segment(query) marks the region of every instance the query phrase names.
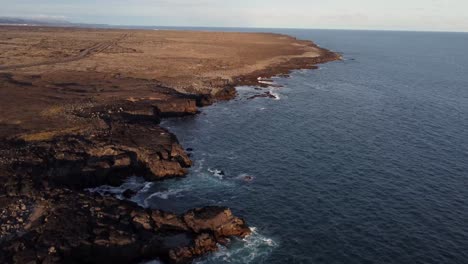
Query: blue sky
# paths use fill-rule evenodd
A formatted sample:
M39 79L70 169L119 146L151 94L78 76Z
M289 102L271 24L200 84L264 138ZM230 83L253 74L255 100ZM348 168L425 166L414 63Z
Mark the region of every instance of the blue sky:
M358 29L409 30L457 31L468 31L468 0L287 0L238 0L234 1L212 0L75 0L0 0L0 16L41 17L61 18L74 22L131 25L192 26L247 27L280 27L303 28Z

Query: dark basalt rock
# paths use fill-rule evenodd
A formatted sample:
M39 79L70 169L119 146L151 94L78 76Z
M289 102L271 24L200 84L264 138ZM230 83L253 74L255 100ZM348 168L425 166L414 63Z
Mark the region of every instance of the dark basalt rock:
M128 123L113 122L108 128L96 130L80 135L70 135L57 137L50 140L34 142L28 142L14 141L10 142L11 150L2 150L9 156L15 155L16 160L11 164L14 171L16 167L23 172L16 170L14 177L28 179L36 183L26 188L37 187L37 183L47 186L64 186L74 189L80 189L100 186L105 184L115 186L121 184L126 177L135 174L142 175L146 180L153 181L171 177L177 177L184 176L192 162L170 132L156 125L140 125ZM22 185L28 183L23 181L17 181ZM22 188L27 186L16 186Z
M171 177L183 177L192 162L178 142L175 136L158 125L162 110L174 112L177 106L166 105L165 109L153 102L124 102L111 105L103 105L80 109L76 114L97 120L96 124L88 130L36 140L26 140L18 138L0 140L0 197L0 263L134 263L157 258L169 263L186 263L201 255L217 250L217 243L224 243L230 236L245 237L250 231L243 220L234 216L228 208L211 207L193 210L181 215L155 210L144 209L134 203L84 192L85 188L96 187L102 185L120 185L126 177L137 174L149 181L156 181ZM128 199L136 193L128 189L122 195ZM192 115L192 103L189 108L181 108Z
M263 79L267 79L274 76L289 77L290 71L297 69L316 69L318 68L317 64L325 63L342 59L342 56L334 52L329 51L321 48L321 55L317 57L305 57L293 58L279 64L272 65L264 69L253 72L247 75L243 75L239 76L233 78L233 85L240 85L263 86L258 81L258 77L262 77ZM312 42L310 42L309 45L314 47L318 47Z
M129 199L133 197L137 192L133 190L128 189L126 190L122 193L122 195L125 199Z
M7 225L4 221L1 225L0 256L0 263L131 263L158 258L170 263L186 263L199 256L217 250L217 242L231 236L246 237L250 232L243 220L233 216L228 208L211 207L196 209L180 215L154 210L143 209L130 202L121 201L111 197L94 196L80 192L63 189L50 190L46 197L39 198L34 196L7 197L8 202L15 205L3 209L2 215L22 215L24 221L10 221L10 226L15 226L15 232L4 231Z

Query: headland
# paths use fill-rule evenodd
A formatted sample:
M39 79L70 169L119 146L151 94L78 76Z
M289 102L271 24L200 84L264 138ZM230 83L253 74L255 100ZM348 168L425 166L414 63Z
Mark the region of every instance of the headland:
M246 237L250 231L244 219L233 215L229 208L215 207L196 208L180 215L141 207L129 201L87 192L85 189L106 185L118 186L128 177L134 175L142 176L148 181L159 181L174 177L184 177L193 162L171 132L158 124L164 118L197 114L199 108L221 100L229 100L236 96L235 87L239 85L265 86L264 80L277 75L287 75L291 70L315 68L317 64L340 59L339 55L319 47L311 42L271 33L245 33L145 30L132 30L5 26L0 29L0 263L63 263L100 262L131 263L158 258L168 263L185 263L217 249L217 244L228 244L231 237Z

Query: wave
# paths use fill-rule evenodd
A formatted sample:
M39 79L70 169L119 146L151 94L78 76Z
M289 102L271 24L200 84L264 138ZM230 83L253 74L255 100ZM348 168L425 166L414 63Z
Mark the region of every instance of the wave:
M127 190L131 190L135 192L140 192L148 190L152 185L154 183L146 182L143 178L134 176L129 178L120 186L116 187L107 185L101 186L94 188L89 188L85 190L92 193L98 193L104 196L108 195L112 195L121 200L124 200L123 193Z
M219 246L221 250L193 263L200 264L231 263L261 263L266 261L268 257L275 248L278 247L278 243L271 238L269 238L260 234L255 227L251 227L252 233L253 234L241 240L234 239L229 247Z
M278 85L274 82L270 81L258 81L258 83L259 83L272 86L275 86Z
M149 200L150 200L155 197L157 197L161 199L167 200L172 196L180 196L181 193L187 190L184 189L170 189L168 190L156 192L153 193L146 198L145 198L143 202L146 208L149 204Z
M122 185L117 187L113 186L104 185L99 187L86 189L88 191L94 193L98 193L104 196L112 196L116 198L122 200L129 200L134 202L143 207L149 207L149 202L148 202L151 198L156 197L163 199L169 199L170 196L177 195L183 191L178 189L158 192L152 193L150 195L151 190L155 183L153 182L146 182L142 177L138 177L134 176L127 179ZM129 199L125 198L123 194L127 190L131 190L136 193Z
M274 96L275 98L275 100L280 100L281 98L279 93L274 91L272 88L270 91L270 94Z

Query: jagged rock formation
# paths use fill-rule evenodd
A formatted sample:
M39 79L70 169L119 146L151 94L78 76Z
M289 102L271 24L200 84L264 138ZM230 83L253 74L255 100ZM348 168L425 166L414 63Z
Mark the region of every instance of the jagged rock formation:
M7 201L9 204L0 214L2 221L0 263L135 263L158 258L169 263L186 263L199 256L217 250L217 243L224 243L225 239L232 236L245 237L250 231L243 220L233 216L229 209L220 207L209 207L193 210L181 215L141 208L132 203L118 200L112 197L102 197L64 189L55 189L40 198L33 196L18 196Z
M155 181L170 177L184 176L192 162L178 143L175 136L158 125L158 120L167 114L193 114L197 112L193 100L173 102L163 102L163 107L156 101L124 102L81 109L75 114L87 118L97 118L96 126L79 134L69 134L42 140L25 141L20 139L4 140L0 149L2 155L0 179L3 183L0 188L0 205L2 209L0 213L0 262L5 263L100 263L104 262L129 263L158 258L173 263L185 263L196 257L216 250L218 244L233 236L244 237L251 232L243 220L234 216L228 208L210 207L192 210L182 215L142 208L133 203L86 193L83 189L103 185L120 185L125 178L131 175L143 175L147 181Z

